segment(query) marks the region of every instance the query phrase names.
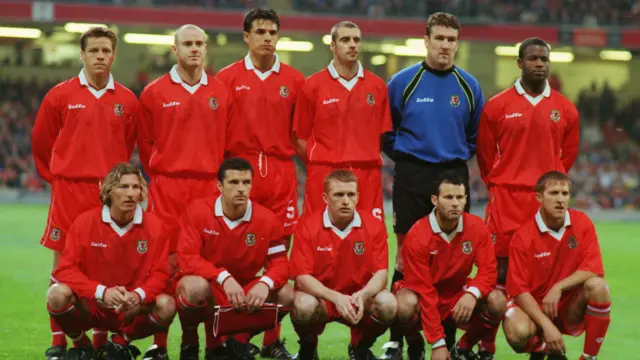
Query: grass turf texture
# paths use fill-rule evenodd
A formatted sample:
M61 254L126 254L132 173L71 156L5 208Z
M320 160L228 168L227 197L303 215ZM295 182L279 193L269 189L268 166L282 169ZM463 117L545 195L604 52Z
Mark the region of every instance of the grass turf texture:
M0 205L0 262L3 270L0 274L0 288L2 297L0 309L0 360L44 359L44 349L50 345L51 339L48 316L45 305L45 299L52 259L51 252L38 244L45 225L48 207L29 205ZM612 322L600 355L601 359L640 359L640 355L634 355L637 338L636 314L632 303L640 299L640 289L634 279L638 270L636 263L640 257L640 224L599 222L596 226L604 259L606 275L612 294ZM320 339L319 354L323 360L336 359L347 359L348 329L340 324L329 324ZM177 316L171 328L169 340L169 350L171 358L177 360L181 333ZM293 354L298 350L297 337L288 318L283 322L282 337L287 339L287 347ZM513 352L508 346L501 331L498 336L497 359L522 359L526 358ZM582 351L583 337L577 338L565 337L570 359L578 359ZM375 355L381 354L380 348L388 339L388 334L384 334L373 348ZM151 338L134 342L143 351L151 344ZM392 260L395 255L395 241L390 238L390 255ZM201 347L204 348L204 338L201 325ZM258 336L253 342L260 345L262 336Z

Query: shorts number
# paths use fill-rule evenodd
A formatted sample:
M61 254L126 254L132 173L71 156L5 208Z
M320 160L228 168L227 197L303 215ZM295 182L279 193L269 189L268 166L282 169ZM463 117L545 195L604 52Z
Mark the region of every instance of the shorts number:
M288 220L294 219L295 215L295 207L290 205L290 206L287 207L286 212L286 216Z
M378 219L382 221L382 210L379 208L374 208L372 211L372 215Z

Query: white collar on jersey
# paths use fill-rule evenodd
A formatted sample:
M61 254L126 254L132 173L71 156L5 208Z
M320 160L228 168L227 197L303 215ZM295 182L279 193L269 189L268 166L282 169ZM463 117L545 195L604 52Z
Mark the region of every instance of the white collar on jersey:
M446 242L450 243L455 237L458 233L462 233L463 229L463 215L461 215L457 226L452 233L448 234L444 233L438 224L435 213L435 208L429 215L429 223L434 233L439 234Z
M243 222L250 222L252 215L252 204L251 200L248 200L248 204L244 216L236 220L231 220L226 217L223 212L221 196L219 196L215 202L214 211L215 216L219 217L223 217L224 220L228 227L232 230Z
M334 226L329 216L328 207L326 207L323 213L323 224L325 228L330 228L343 240L346 238L354 227L362 227L362 221L360 216L357 211L354 211L354 218L347 226L343 231Z
M169 72L171 80L175 83L179 84L188 85L183 81L178 73L177 69L177 65L174 65ZM203 68L201 78L199 84L195 84L198 85L207 85L208 83L208 78L205 70Z
M551 230L544 222L541 216L540 210L538 211L535 217L535 220L539 230L542 233L548 232L552 237L559 241L562 240L566 227L571 226L571 221L569 211L566 211L565 214L564 223L560 230L558 231Z
M276 53L275 56L275 62L271 69L270 69L263 73L258 70L251 61L250 54L247 54L244 59L245 69L248 70L253 70L261 74L268 74L272 72L279 73L281 65L279 58L279 57Z
M328 70L333 79L337 79L341 78L337 70L334 65L334 61L332 60L328 66ZM358 62L358 69L356 77L353 78L355 79L360 78L364 78L364 70L359 60Z
M106 223L111 225L112 229L121 237L123 236L132 228L134 224L142 224L143 216L143 210L139 203L136 207L134 215L133 220L122 228L114 222L111 216L110 209L107 205L104 205L102 209L102 221Z
M87 87L93 95L97 98L99 98L106 93L107 90L115 90L115 85L113 77L111 73L109 75L109 79L106 87L100 90L97 90L91 87L86 76L85 69L83 68L78 75L79 81L81 85Z
M518 94L523 96L534 106L541 101L543 97L550 97L551 92L551 88L548 82L549 81L545 81L545 88L542 93L542 94L536 97L535 98L526 93L521 83L521 78L518 78L515 83L514 85Z

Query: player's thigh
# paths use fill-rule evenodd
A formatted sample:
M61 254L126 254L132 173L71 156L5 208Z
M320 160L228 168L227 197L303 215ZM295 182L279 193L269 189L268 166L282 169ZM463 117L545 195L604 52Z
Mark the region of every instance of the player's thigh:
M293 316L295 320L320 321L325 321L328 319L329 315L328 303L305 292L296 289L294 297L293 310Z
M280 161L272 163L268 177L262 180L263 186L257 189L252 189L252 198L254 197L253 192L257 190L255 200L259 203L274 212L283 225L285 230L285 235L291 235L298 221L299 216L298 201L298 184L296 174L295 164L291 161Z
M429 170L408 162L397 162L395 170L392 197L394 233L403 235L407 234L410 228L420 219L428 215L433 208L428 190L425 190L425 185L424 181L429 177Z
M270 292L268 297L267 302L279 304L286 308L290 308L293 306L295 295L294 287L287 283L279 289Z
M304 214L310 214L324 209L325 205L321 195L324 191L324 179L334 168L329 166L314 164L309 164L307 167L307 176L305 185L304 202Z
M575 289L560 302L558 306L558 314L559 326L563 333L572 334L576 332L581 334L588 303L588 294L584 286Z
M384 222L383 199L382 184L381 169L378 167L373 167L371 168L360 168L354 169L354 172L358 178L358 188L359 194L358 205L358 209L369 213Z

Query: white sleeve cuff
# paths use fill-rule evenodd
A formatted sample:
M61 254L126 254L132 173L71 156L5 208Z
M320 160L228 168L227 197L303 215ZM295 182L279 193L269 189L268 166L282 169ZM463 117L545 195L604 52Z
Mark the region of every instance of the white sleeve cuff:
M438 348L444 346L446 346L446 342L445 339L441 339L432 345L432 349Z
M141 288L137 288L133 291L136 293L140 296L142 303L145 299L146 295L145 291Z
M266 276L262 276L259 280L259 281L263 282L268 285L269 289L272 290L274 289L274 282L270 277Z
M96 299L98 300L102 300L103 298L104 293L106 290L106 286L102 285L98 285L96 289L95 296Z
M232 275L227 271L225 270L218 275L217 280L216 280L219 285L222 285L225 280Z
M475 296L476 299L478 299L481 297L481 293L479 289L476 287L472 286L467 289L466 292L470 293Z

